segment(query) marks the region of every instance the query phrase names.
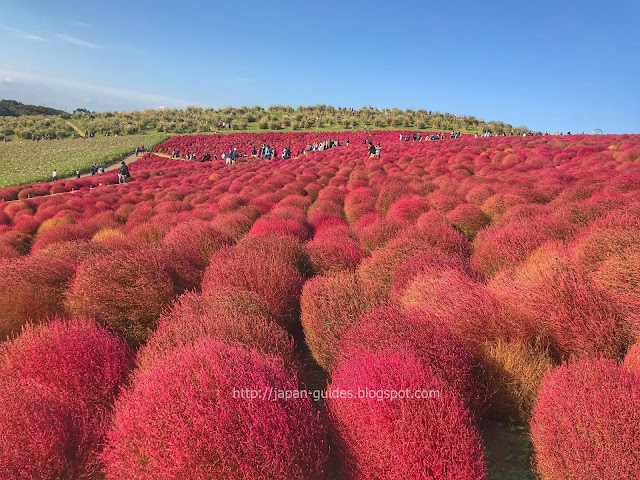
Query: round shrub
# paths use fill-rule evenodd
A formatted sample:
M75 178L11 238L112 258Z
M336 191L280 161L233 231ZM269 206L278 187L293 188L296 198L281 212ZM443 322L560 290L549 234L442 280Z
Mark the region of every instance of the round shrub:
M472 355L457 337L452 334L443 324L433 317L429 318L414 309L403 312L392 306L387 306L371 311L363 316L349 328L340 342L336 362L337 366L364 353L373 353L386 349L401 350L409 352L432 369L435 374L454 390L467 405L474 404L479 400L477 387L474 376Z
M3 280L3 285L0 291L0 340L19 332L23 325L29 322L38 323L56 315L65 313L64 296L75 270L73 265L65 261L54 258L35 256L30 256L17 259L8 259L0 261L0 276Z
M306 282L302 291L301 302L301 319L306 341L315 359L322 368L329 370L333 367L339 348L339 343L348 329L352 325L370 308L376 305L377 300L361 283L353 272L347 271L329 273L325 275L316 277Z
M72 315L93 317L123 336L131 343L140 343L147 339L164 307L169 304L174 296L174 289L164 260L155 252L136 249L116 252L109 256L89 259L80 265L67 296L67 306Z
M338 395L330 396L327 401L331 423L336 435L341 457L344 478L426 478L441 479L462 478L472 480L486 479L486 475L481 438L474 426L464 405L433 372L427 365L402 350L381 350L375 353L367 353L340 364L333 373L329 391L351 392L354 398L342 398ZM407 391L414 397L417 390L424 398L399 398L393 400L374 397L383 391ZM358 398L358 391L374 393L373 398Z
M605 225L595 224L583 231L575 240L572 244L572 253L578 264L587 271L594 271L608 258L612 255L621 253L631 247L640 247L640 225L625 226L621 225L610 226Z
M640 423L637 418L640 407L640 378L612 360L600 359L584 359L563 365L552 372L542 382L531 422L531 437L535 451L535 466L543 479L583 480L588 478L613 479L631 479L640 477Z
M619 358L628 339L630 330L616 304L596 287L572 262L565 248L556 244L549 244L534 252L521 267L514 272L513 278L501 277L491 282L491 287L506 310L506 314L515 321L533 328L549 342L551 351L556 357L567 358L572 355L589 356L602 354L609 358Z
M111 404L133 365L133 353L126 343L91 320L81 319L65 320L57 318L47 324L24 329L20 336L13 340L5 343L0 347L0 378L5 379L30 380L59 389L84 402L91 411L101 410Z
M400 226L377 214L370 213L362 216L354 225L353 229L357 236L362 246L370 252L382 247L395 236L400 229Z
M249 236L257 236L274 234L291 235L303 242L309 239L311 235L309 227L304 223L298 220L278 218L272 217L274 218L260 218L254 223L249 232Z
M365 250L356 242L349 237L339 236L335 236L331 238L327 236L326 238L315 239L305 244L305 248L313 271L317 275L323 274L329 271L338 271L347 269L354 270L357 266L367 254Z
M470 276L474 275L467 261L457 256L452 256L437 250L430 250L432 251L420 252L410 257L406 260L393 267L392 273L391 298L396 299L400 298L408 286L413 280L417 276L423 273L450 268L466 273Z
M254 292L269 305L270 313L279 324L286 328L292 327L297 320L299 311L299 299L302 288L303 278L296 267L290 252L286 250L278 251L275 245L268 245L256 243L243 243L234 247L223 247L214 254L204 276L202 287L203 293L213 292L222 287L227 287Z
M395 238L382 248L374 251L371 256L363 260L357 270L358 275L364 285L371 290L374 295L385 300L389 298L390 293L393 281L394 269L418 254L422 254L431 253L437 251L429 244L424 242L420 236L412 233L403 231Z
M325 432L308 398L287 399L241 398L240 393L248 389L260 392L270 389L282 391L298 390L296 375L285 367L282 359L237 347L231 347L209 340L203 340L194 345L175 350L137 375L131 388L118 400L113 424L103 457L107 480L125 479L130 480L156 478L183 480L208 478L213 479L323 479L327 453Z
M428 202L421 198L401 198L395 202L390 206L386 215L386 218L392 222L397 223L414 224L421 215L430 209Z
M633 372L640 375L640 342L637 342L631 346L627 352L624 359L624 366Z
M500 340L485 343L484 348L479 356L480 367L482 371L483 387L492 394L488 402L488 414L495 419L506 422L516 422L522 425L527 425L529 421L540 383L552 365L552 360L548 352L544 350L534 350L521 342L506 342Z
M439 218L431 214L433 211L422 215L418 220L416 224L417 231L421 237L422 241L443 252L449 255L456 255L465 258L471 256L471 245L467 237L462 233L444 221L444 217Z
M510 270L526 259L533 251L549 241L565 241L569 239L573 229L567 222L551 216L540 216L533 219L518 220L506 224L500 227L489 227L478 234L474 241L474 251L471 257L471 264L490 278L501 270Z
M640 244L617 252L613 253L599 265L598 270L592 273L591 277L598 288L605 292L617 301L618 305L635 331L636 335L640 334Z
M97 438L93 434L93 426L89 420L87 410L82 401L65 392L47 385L31 381L2 381L0 385L0 437L2 441L0 452L0 477L4 480L35 480L64 478L90 480L96 473L96 465L91 454L96 447Z
M77 223L64 223L54 224L43 230L39 229L38 233L32 246L31 252L37 251L50 245L55 245L62 242L90 240L97 230L96 227L87 222L81 222Z
M481 351L485 341L500 339L521 339L528 340L530 336L528 325L512 322L510 318L501 315L500 306L494 295L484 284L477 282L458 268L437 267L426 269L414 277L398 300L399 304L409 308L414 308L428 316L434 316L442 322L475 354Z
M141 349L136 360L139 368L143 369L163 358L174 349L193 344L202 338L209 338L231 346L242 345L255 349L263 353L279 356L287 363L291 363L293 359L293 343L290 336L268 316L268 305L255 294L251 292L228 288L222 288L204 295L188 292L181 296L159 320L157 329Z
M235 242L230 236L218 230L209 223L201 220L190 220L192 221L182 222L172 228L164 237L163 244L168 247L177 247L185 245L199 253L205 261L208 261L215 251L217 251L221 246L234 244Z
M471 238L472 238L483 228L489 224L490 220L488 216L478 207L472 204L460 204L446 215L446 218L455 226L466 235Z

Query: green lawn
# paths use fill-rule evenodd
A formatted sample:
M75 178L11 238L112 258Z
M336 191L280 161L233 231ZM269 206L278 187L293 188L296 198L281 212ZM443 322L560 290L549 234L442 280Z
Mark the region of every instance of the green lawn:
M89 171L94 162L103 166L107 166L132 153L136 147L144 145L146 150L150 150L156 145L167 139L169 135L160 133L141 135L127 135L115 137L108 137L98 136L94 138L81 139L67 139L56 141L43 141L35 142L31 140L12 141L5 143L0 141L0 186L14 185L40 181L50 181L52 170L57 169L59 178L69 177L78 169L82 172Z

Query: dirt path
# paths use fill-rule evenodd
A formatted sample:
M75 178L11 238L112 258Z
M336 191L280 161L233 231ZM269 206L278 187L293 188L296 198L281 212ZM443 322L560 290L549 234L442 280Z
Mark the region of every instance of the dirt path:
M85 135L83 131L82 131L75 125L70 121L66 121L67 125L68 125L74 129L81 137L85 137Z
M123 161L129 166L137 160L142 158L143 154L139 154L137 157L134 152L126 157L104 168L105 172L114 170L119 169L122 161ZM167 158L171 158L170 156L162 153L152 152L146 152L148 153L152 153L155 155ZM91 176L90 172L82 174L81 173L81 177ZM74 176L67 178L68 179L76 178Z

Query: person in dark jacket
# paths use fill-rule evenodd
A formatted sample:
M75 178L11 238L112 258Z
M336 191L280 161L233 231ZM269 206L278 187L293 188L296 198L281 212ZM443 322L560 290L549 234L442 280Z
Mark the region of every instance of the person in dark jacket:
M120 185L121 184L126 184L127 182L127 178L131 177L130 176L129 170L124 161L121 161L121 166L119 170L119 174L118 176Z

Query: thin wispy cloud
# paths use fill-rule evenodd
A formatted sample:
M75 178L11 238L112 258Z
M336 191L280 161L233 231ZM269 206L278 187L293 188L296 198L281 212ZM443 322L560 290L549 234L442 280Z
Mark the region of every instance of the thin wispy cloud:
M96 49L101 48L101 46L92 42L69 35L57 33L56 37L64 41L73 45L78 46L85 48Z
M238 76L233 76L232 78L239 81L250 83L255 83L255 80L249 78Z
M17 28L2 24L0 24L0 30L2 30L13 34L19 37L35 41L46 41L46 39L38 35L28 32L21 30Z
M187 100L149 93L77 81L72 79L41 73L37 74L18 71L6 71L0 68L0 90L18 86L30 91L39 91L45 89L52 95L64 97L66 101L84 104L99 103L109 105L125 104L133 108L154 108L160 105L183 108L194 103Z
M75 26L78 26L84 28L88 28L92 26L91 24L85 22L79 21L72 21L71 24Z

